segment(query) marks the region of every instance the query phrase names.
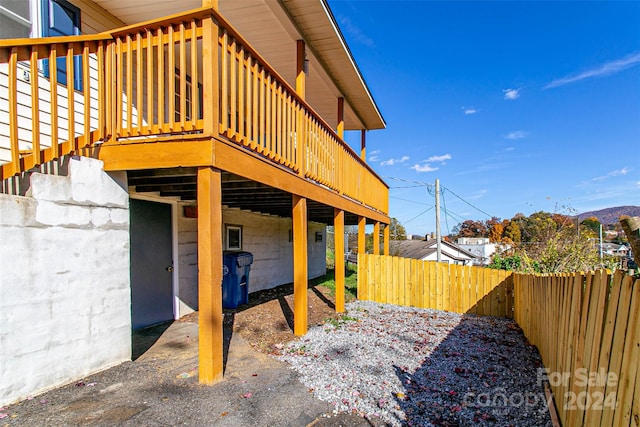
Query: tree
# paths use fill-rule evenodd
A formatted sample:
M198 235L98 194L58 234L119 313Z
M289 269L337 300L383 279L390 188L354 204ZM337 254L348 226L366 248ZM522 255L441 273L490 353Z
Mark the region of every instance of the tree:
M501 242L503 239L503 235L505 230L505 226L509 222L505 220L504 222L498 222L493 224L489 230L489 237L491 242Z
M481 221L469 220L465 220L465 221L457 225L452 229L452 233L454 237L458 238L463 237L487 237L488 233L487 227L485 223Z
M505 225L503 235L503 240L506 242L517 243L521 242L521 233L519 225L518 220L511 220Z
M582 231L588 233L589 237L596 237L599 235L601 224L596 217L589 217L585 219L580 223Z
M391 218L389 226L390 228L390 240L405 240L407 239L405 227L395 218Z

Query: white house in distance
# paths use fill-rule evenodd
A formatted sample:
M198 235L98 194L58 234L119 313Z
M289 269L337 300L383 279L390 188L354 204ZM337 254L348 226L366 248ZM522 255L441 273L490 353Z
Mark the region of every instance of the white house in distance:
M463 249L471 253L475 256L473 263L475 265L487 265L491 263L491 258L496 251L506 249L502 244L490 242L489 238L481 237L464 237L458 239L458 246Z
M428 240L413 240L391 241L390 246L390 255L406 258L411 258L426 261L437 261L437 239L430 239ZM443 240L441 246L441 261L452 264L465 265L472 265L475 255L453 243L449 242Z

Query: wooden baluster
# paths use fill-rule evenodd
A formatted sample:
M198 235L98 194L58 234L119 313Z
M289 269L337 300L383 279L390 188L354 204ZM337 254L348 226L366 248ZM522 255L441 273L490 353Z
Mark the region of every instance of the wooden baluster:
M154 97L153 90L154 86L153 59L153 36L151 30L147 29L145 33L146 43L146 96L147 122L146 133L150 134L154 133Z
M91 88L90 71L89 62L90 58L89 55L90 51L88 42L85 42L82 48L82 73L83 83L84 123L83 121L84 146L89 146L92 142L90 137L91 131L91 98L90 94Z
M51 47L49 58L49 70L50 102L51 124L51 147L52 159L57 159L60 154L58 140L58 134L59 130L58 125L58 119L59 115L58 106L58 99L57 88L58 84L57 79L57 47L54 43Z
M175 129L176 115L176 74L175 51L175 33L172 23L168 27L168 71L167 75L168 79L167 83L168 87L168 104L169 110L168 118L169 130L173 131Z
M10 130L9 128L10 138L10 145L13 168L13 174L17 174L21 172L20 161L18 121L17 79L18 47L13 47L10 51L8 76L9 80L8 84L9 118Z
M166 103L165 90L165 81L166 77L165 66L165 53L164 32L162 28L157 28L157 54L158 62L157 69L158 73L157 77L158 83L157 95L158 99L157 103L158 109L158 115L157 120L158 126L157 131L163 133L166 121L165 117L166 113L165 107Z
M229 98L229 55L228 34L224 29L223 31L220 51L221 53L221 90L220 133L222 134L227 132L229 128L229 104L228 106Z
M200 118L200 92L198 88L199 86L198 57L197 26L196 19L191 19L191 36L190 40L191 54L191 118L190 130L197 129L197 123ZM213 57L207 60L214 61Z
M143 73L142 36L139 32L135 34L136 42L136 65L133 69L136 75L136 107L137 129L137 133L138 135L142 134L143 121L144 115L143 92Z
M31 51L30 60L30 71L31 93L32 112L31 119L32 142L33 166L38 165L42 163L42 157L40 143L40 106L39 102L40 98L39 90L38 51L36 46L33 46ZM8 105L12 105L11 100Z
M129 136L132 134L133 126L133 81L132 46L132 38L130 34L127 34L126 39L126 109L127 107L126 135Z
M238 83L237 94L238 103L237 112L238 117L237 130L238 135L237 140L240 143L244 143L245 137L244 124L245 126L245 118L244 109L245 101L244 66L244 46L240 45L239 51L237 55L238 68L237 69L237 79Z
M179 89L179 102L180 128L182 131L186 130L186 125L187 109L186 105L187 91L187 86L186 42L185 27L184 22L181 22L179 26L179 31L180 35L179 42L179 64L180 69L179 76L180 80ZM192 84L197 86L197 82L194 83L192 79ZM192 104L196 100L192 98Z

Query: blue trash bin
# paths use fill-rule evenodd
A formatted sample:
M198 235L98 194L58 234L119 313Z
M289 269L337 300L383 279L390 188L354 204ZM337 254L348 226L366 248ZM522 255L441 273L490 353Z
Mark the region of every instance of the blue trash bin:
M250 252L236 251L225 251L223 254L223 277L222 290L223 308L234 309L240 305L248 303L248 288L250 271L253 260L253 256Z

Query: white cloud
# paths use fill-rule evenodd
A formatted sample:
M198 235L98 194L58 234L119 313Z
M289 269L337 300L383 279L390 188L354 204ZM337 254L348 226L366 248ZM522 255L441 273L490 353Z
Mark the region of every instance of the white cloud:
M449 160L453 157L448 153L443 155L437 156L433 156L427 159L426 162L443 162L447 160Z
M507 151L514 151L515 149L515 147L508 147L504 150Z
M440 168L430 166L427 162L423 165L416 164L410 168L420 173L437 171Z
M505 100L514 100L520 97L519 89L508 88L510 89L504 89L503 91Z
M602 181L611 177L620 176L624 176L628 174L630 170L626 167L623 167L623 168L611 171L605 175L593 178L592 177L592 181Z
M462 110L463 110L465 115L472 115L477 113L477 109L476 109L473 107L464 107L463 105Z
M422 165L418 164L413 165L410 169L412 169L419 173L426 172L431 172L436 171L440 168L432 166L430 164L436 162L444 164L445 160L449 160L453 157L448 153L443 155L433 156L424 161Z
M527 137L527 132L518 130L519 131L513 131L504 136L506 137L504 138L512 140L521 139Z
M466 198L469 200L476 200L480 199L488 193L488 190L484 189L479 189L475 194L469 195Z
M628 174L629 170L627 167L623 167L622 169L616 170L613 171L608 174L610 176L617 176L624 175Z
M355 41L360 43L366 46L372 48L376 46L373 40L365 35L365 33L358 27L346 16L340 15L339 20L341 29L342 28L353 37Z
M378 161L379 157L377 156L380 154L380 150L373 150L368 154L367 159L369 162L373 162Z
M632 67L640 63L640 52L638 52L621 59L608 62L601 65L590 70L585 71L581 73L570 75L554 80L545 86L544 89L559 87L568 84L591 78L611 75Z
M388 166L396 164L403 163L409 160L411 158L408 156L404 156L399 159L396 159L392 158L385 161L383 161L379 164L382 166Z

